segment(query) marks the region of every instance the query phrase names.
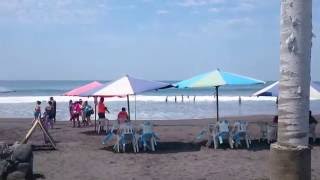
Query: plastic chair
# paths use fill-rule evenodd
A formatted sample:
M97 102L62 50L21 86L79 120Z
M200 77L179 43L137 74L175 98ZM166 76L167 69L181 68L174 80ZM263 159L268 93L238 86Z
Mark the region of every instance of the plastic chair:
M133 148L133 150L135 153L140 151L139 150L137 140L135 136L134 130L131 124L123 124L125 125L120 125L120 135L118 139L118 152L121 145L121 149L122 147L123 152L125 152L127 143L128 144L132 144Z
M249 136L247 132L247 128L248 124L246 121L237 121L234 123L233 136L233 141L235 144L236 149L240 144L241 146L241 140L244 140L248 149L250 148L251 141Z
M221 144L225 141L227 141L230 147L233 149L233 141L232 137L230 133L229 126L229 122L226 120L222 120L224 121L219 121L216 127L215 131L213 131L212 136L214 143L214 148L217 149L219 144Z
M108 129L108 121L110 120L106 119L98 119L98 127L97 130L99 135L100 133L100 131L104 131L106 126Z
M155 140L159 139L155 134L153 130L153 125L149 122L145 122L141 125L142 127L142 135L140 137L141 142L143 146L144 151L148 150L146 149L151 149L151 151L155 151L155 146L157 145L157 141Z

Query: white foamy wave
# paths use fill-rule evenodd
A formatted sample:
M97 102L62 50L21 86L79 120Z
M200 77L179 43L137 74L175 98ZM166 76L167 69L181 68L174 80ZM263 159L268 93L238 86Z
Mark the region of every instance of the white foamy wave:
M136 101L149 102L147 101L158 102L165 102L167 98L168 103L169 102L176 102L174 101L180 102L184 101L185 102L194 102L192 101L201 102L215 101L217 99L213 96L187 96L181 97L183 96L153 96L137 95L136 97L134 96L130 96L130 100L132 101L136 99ZM0 97L0 103L32 103L38 101L48 101L50 97L51 96L18 96L14 97L8 96L10 97ZM73 100L73 101L81 99L85 101L93 101L93 98L83 97L79 97L57 96L53 96L56 101L59 102L68 102L69 100ZM277 99L274 97L263 97L245 96L241 96L241 101L274 101ZM219 96L219 101L239 101L239 96ZM105 98L105 101L112 102L122 101L126 101L126 98L112 97L114 98Z

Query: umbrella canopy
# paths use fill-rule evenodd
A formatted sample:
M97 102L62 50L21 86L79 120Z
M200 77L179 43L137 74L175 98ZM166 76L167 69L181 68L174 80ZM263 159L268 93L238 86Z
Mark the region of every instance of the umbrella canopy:
M130 120L130 110L129 99L129 95L134 95L148 91L173 87L171 84L161 82L145 80L132 77L128 75L125 76L101 87L100 87L85 93L81 94L81 96L85 96L104 97L122 97L126 96L127 97L127 101L129 118Z
M172 87L172 85L170 84L161 82L139 79L126 75L126 76L107 84L103 86L81 94L81 96L89 96L110 97L121 96L133 95L141 93L152 90L167 88Z
M276 98L279 94L279 81L276 82L260 90L253 94L253 96L276 96ZM314 100L316 99L320 99L320 85L317 84L313 82L311 82L310 85L310 99Z
M90 83L76 88L63 94L63 95L68 96L80 96L80 94L84 93L96 88L103 86L104 85L99 82L95 81L94 81Z
M219 86L228 85L246 85L264 83L266 82L259 80L245 76L223 71L222 71L218 69L217 70L202 74L198 75L186 80L180 81L174 85L178 88L198 88L211 87L215 87L217 100L216 101L216 109L217 107L216 113L217 121L219 121L219 107L218 90Z
M202 74L198 75L186 80L181 81L175 84L178 88L194 88L213 87L225 85L244 85L255 84L264 83L264 81L259 80L245 76L240 75L223 71L222 71L218 69L217 70Z

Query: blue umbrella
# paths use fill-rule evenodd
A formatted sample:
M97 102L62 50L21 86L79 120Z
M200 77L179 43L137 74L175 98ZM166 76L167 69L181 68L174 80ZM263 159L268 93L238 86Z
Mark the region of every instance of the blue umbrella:
M200 88L211 87L215 87L217 100L216 102L217 112L217 122L219 119L219 106L218 93L218 89L220 86L227 85L246 85L255 84L266 83L263 81L259 80L245 76L240 75L228 72L222 71L218 69L213 71L195 76L189 79L181 81L174 85L178 88Z

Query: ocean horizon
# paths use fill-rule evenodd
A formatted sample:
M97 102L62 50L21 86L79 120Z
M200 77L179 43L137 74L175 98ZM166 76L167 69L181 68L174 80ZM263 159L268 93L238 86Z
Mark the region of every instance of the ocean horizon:
M132 119L147 120L166 120L211 118L215 117L216 111L216 100L214 94L214 88L182 89L171 88L162 90L152 91L140 94L136 96L130 96L131 115ZM75 100L81 99L88 100L91 105L93 105L93 98L81 97L74 97L62 96L62 94L72 89L90 82L90 80L32 80L0 80L0 91L3 90L3 93L0 93L0 110L1 117L16 118L32 118L35 101L39 100L42 101L42 108L43 110L49 97L53 96L56 100L58 104L57 109L57 114L58 120L68 120L68 102L70 99ZM274 82L268 80L266 84L231 86L221 86L219 89L220 116L233 116L256 115L265 114L269 115L276 114L277 109L275 97L258 97L252 96L253 93ZM117 113L121 108L127 106L125 98L106 98L107 105L111 112L108 116L109 119L115 119ZM320 101L311 101L311 110L316 114L320 113ZM178 81L164 81L162 82L174 83ZM111 81L101 81L99 82L106 83ZM241 97L241 104L239 104L239 97Z

